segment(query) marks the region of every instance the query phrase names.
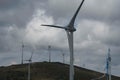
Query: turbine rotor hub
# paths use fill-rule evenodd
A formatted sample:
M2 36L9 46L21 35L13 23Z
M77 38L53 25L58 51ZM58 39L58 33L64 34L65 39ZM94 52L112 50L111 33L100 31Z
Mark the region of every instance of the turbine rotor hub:
M66 31L73 32L77 30L73 27L69 27L69 26L65 28Z

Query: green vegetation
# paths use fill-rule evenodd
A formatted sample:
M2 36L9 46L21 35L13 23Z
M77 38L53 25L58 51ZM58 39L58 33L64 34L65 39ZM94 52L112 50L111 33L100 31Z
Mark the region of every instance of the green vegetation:
M32 63L31 66L31 80L69 80L69 65L56 62L48 63L50 62L39 62L37 63ZM0 67L0 80L27 80L27 68L28 64L25 64L21 65L14 65L6 67ZM104 74L97 72L89 70L75 66L75 80L90 80L94 78L96 78ZM120 80L120 77L118 77L112 76L112 80ZM104 79L106 78L102 79L100 80L106 80Z

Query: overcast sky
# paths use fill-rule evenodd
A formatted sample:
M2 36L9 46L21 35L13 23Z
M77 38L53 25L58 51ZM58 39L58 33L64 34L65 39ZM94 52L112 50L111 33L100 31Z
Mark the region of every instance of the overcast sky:
M75 12L82 0L0 0L0 56L0 65L3 66L14 64L20 64L21 62L21 49L22 41L25 45L24 50L24 60L29 58L32 51L34 51L33 60L34 62L43 61L48 61L48 45L51 45L52 61L56 62L57 61L62 62L62 53L65 53L65 63L69 64L69 50L68 46L67 37L65 31L63 30L56 29L43 26L39 26L42 24L52 24L66 26ZM98 71L105 72L104 70L106 62L107 52L108 54L108 48L112 49L111 50L112 62L112 74L120 76L120 52L120 18L120 9L119 11L120 5L120 0L85 0L85 1L79 13L75 22L75 26L77 30L74 35L74 46L75 52L74 50L75 65Z

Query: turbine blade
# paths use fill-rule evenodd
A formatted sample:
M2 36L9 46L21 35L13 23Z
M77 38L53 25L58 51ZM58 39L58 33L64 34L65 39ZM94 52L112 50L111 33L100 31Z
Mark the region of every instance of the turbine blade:
M32 50L31 56L29 60L31 60L33 55L33 51Z
M41 26L46 26L58 28L65 29L67 28L59 26L51 25L46 25L42 24Z
M72 18L70 22L68 27L72 26L73 28L75 20L77 15L83 4L84 0L82 0L81 4L80 5Z

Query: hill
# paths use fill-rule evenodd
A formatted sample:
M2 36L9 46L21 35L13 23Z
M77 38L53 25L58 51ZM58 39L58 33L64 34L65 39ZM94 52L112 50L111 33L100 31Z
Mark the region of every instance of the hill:
M32 63L31 66L31 80L69 80L69 65L56 62L50 62L52 63L46 62L39 62L35 63ZM21 65L13 65L6 67L0 67L0 80L27 80L27 72L28 64L25 64ZM90 79L96 78L104 74L97 72L91 70L87 70L87 69L75 66L75 80L92 80ZM118 77L112 76L112 80L120 80L120 77ZM104 79L106 78L102 79L100 80L106 80Z

